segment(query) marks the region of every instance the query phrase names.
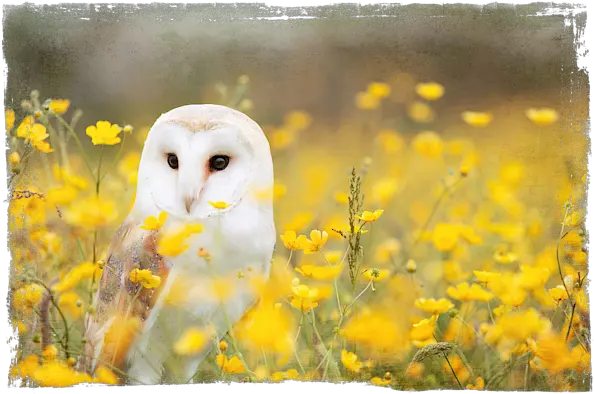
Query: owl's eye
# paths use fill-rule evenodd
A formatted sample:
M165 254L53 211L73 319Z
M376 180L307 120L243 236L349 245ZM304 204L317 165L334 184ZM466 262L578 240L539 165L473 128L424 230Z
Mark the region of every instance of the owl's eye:
M170 167L175 170L179 168L179 164L178 157L174 154L171 153L167 155L167 162Z
M230 159L230 157L225 155L216 155L212 157L211 156L209 163L209 167L211 171L220 171L224 170L228 166Z

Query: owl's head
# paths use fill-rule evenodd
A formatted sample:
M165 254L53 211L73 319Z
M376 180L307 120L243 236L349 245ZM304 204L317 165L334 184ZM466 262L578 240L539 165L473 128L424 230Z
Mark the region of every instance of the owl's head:
M246 199L263 208L272 207L271 198L266 195L253 198L257 190L271 190L273 185L273 168L269 144L258 124L241 112L220 105L187 105L172 110L160 116L150 130L141 155L136 196L133 213L140 220L165 210L171 216L184 221L194 221L232 210ZM223 210L212 207L208 201L221 201L231 205Z

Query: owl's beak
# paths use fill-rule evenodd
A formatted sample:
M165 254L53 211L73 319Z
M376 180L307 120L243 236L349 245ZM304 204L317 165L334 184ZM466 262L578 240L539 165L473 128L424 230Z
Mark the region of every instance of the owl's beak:
M189 196L191 197L186 197L184 201L186 210L188 214L190 214L192 206L195 202L196 201L196 197L194 196Z

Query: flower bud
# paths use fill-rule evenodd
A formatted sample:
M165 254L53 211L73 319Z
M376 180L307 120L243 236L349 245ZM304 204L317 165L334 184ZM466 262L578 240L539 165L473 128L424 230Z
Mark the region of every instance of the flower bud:
M406 271L412 274L416 272L417 270L417 266L415 261L411 259L410 258L406 264Z
M459 311L455 308L454 308L449 311L449 316L452 318L456 317L459 313Z
M23 100L21 103L21 108L27 111L30 111L32 108L33 107L31 102L28 100Z
M73 357L70 357L67 359L67 363L70 367L74 367L76 363L77 360Z
M40 335L36 334L32 339L33 342L35 343L39 343L41 342L41 338Z
M228 348L228 344L223 340L221 340L219 344L219 349L222 351L220 352L225 352Z
M37 119L41 118L42 113L40 112L42 111L36 110L34 112L34 117Z
M131 133L133 130L133 126L129 125L125 125L123 129L124 132L127 133Z
M82 308L83 304L81 300L77 300L76 303L76 307L80 308L81 306Z

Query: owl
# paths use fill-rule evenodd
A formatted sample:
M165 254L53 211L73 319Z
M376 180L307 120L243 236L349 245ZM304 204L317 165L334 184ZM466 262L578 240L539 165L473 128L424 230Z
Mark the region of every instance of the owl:
M92 310L85 318L84 355L79 358L79 369L92 373L102 363L125 370L131 384L187 383L191 381L200 363L214 347L210 344L202 351L179 355L172 351L180 338L190 328L212 333L214 340L223 337L258 299L244 272L268 278L276 238L271 191L273 186L273 167L269 144L259 125L241 112L219 105L186 105L172 110L160 116L150 130L143 149L139 166L136 196L131 212L114 235L108 251ZM180 253L167 255L158 248L160 236L187 227L201 229L190 235ZM159 279L158 285L145 287L130 278L134 270L146 270ZM162 227L148 230L144 224L148 217L159 217L164 211L168 215ZM226 296L217 296L222 287Z

